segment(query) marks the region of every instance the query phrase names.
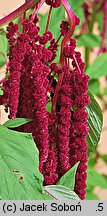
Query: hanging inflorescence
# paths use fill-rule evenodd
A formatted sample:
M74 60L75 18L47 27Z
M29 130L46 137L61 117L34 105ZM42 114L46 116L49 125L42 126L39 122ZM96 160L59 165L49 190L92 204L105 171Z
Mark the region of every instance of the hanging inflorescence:
M66 10L67 0L60 1L62 0L46 0L46 2L50 7L48 20L48 24L44 33L41 37L39 33L40 29L38 25L39 20L37 16L30 15L30 18L22 20L22 33L18 33L18 25L11 22L7 28L7 36L10 48L8 53L9 59L8 70L10 74L9 78L3 83L4 90L4 94L2 98L0 98L0 102L5 105L6 112L9 110L9 118L31 118L33 121L17 129L26 132L32 132L35 142L39 150L40 156L39 158L40 162L39 168L44 176L44 185L55 184L62 175L64 174L79 161L80 161L76 176L75 192L78 194L81 199L85 199L86 187L87 149L86 137L88 133L88 126L87 121L88 115L86 111L86 107L89 103L89 98L87 95L89 78L84 72L85 65L81 58L81 54L75 50L76 46L75 40L71 38L76 25L80 23L78 19L71 10L71 18L69 11L68 14L69 22L65 21L61 21L59 38L55 40L51 31L48 30L52 8L58 8L62 2ZM58 64L54 62L57 56L58 46L59 41L62 37L60 60ZM47 110L47 104L52 102L52 110L50 114Z

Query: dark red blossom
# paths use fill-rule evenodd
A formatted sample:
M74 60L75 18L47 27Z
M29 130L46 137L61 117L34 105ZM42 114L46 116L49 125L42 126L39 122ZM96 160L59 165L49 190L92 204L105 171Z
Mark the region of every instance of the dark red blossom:
M51 67L52 72L58 73L58 72L60 69L59 65L57 63L53 63L52 62Z
M69 22L65 21L62 21L60 25L60 31L62 36L65 36L67 32L70 27Z
M17 33L19 28L18 24L14 24L13 22L10 22L7 28L7 32L8 30L6 37L7 35L7 38L10 44L14 42L15 42L16 37L16 33Z
M88 105L90 102L89 96L85 94L80 95L82 96L77 96L74 102L75 105L79 108L85 108L87 105L88 107Z
M47 185L53 185L57 183L58 179L58 174L52 173L52 174L48 176L49 175L45 175L44 178L44 184Z
M21 64L24 58L24 54L26 51L26 45L21 42L19 43L16 39L16 37L14 41L13 38L15 37L18 30L18 26L15 24L14 24L11 22L7 28L8 34L7 32L7 37L9 41L10 45L10 51L8 55L9 55L9 64L8 69L10 73L9 82L9 90L10 88L9 97L9 101L8 106L10 110L9 118L15 118L17 113L18 105L19 94L20 88L20 77L21 69Z
M61 0L46 0L46 4L47 4L55 8L60 7L61 3Z
M73 119L77 121L85 122L87 120L88 114L85 109L78 109L74 111L73 114Z
M86 182L86 173L87 165L86 167L87 159L87 144L85 140L89 130L87 122L88 115L86 111L86 107L90 102L89 96L87 95L89 78L84 72L85 63L82 60L81 55L79 52L75 51L76 45L75 39L71 39L68 44L67 43L63 49L63 54L65 58L68 58L72 60L73 69L74 70L70 72L69 76L66 75L66 84L68 85L67 90L68 88L68 94L70 97L72 101L72 112L70 124L69 145L69 157L70 165L71 167L75 165L79 160L80 162L77 172L76 178L75 191L79 196L82 199L86 198L85 197L85 193L86 185L85 180ZM63 127L63 122L62 123L61 128L58 129L62 132L62 135L64 135L64 128L65 130L65 136L69 135L68 134L67 131L65 127ZM64 160L64 157L61 153L62 160ZM62 118L63 121L66 122L66 117L65 120ZM65 87L65 92L67 97L66 89ZM65 96L65 101L68 102L68 99L67 101ZM62 137L63 139L64 141L64 137ZM65 150L66 152L66 148L65 146ZM75 107L76 109L73 108Z
M48 126L48 118L46 109L47 99L47 90L44 85L44 82L46 78L43 73L45 65L39 60L37 61L36 61L34 65L32 70L34 79L34 89L35 89L33 94L34 98L34 113L36 118L34 120L35 124L34 125L34 129L33 134L35 138L36 136L36 142L38 149L39 147L40 155L40 161L45 162L48 156L49 141Z
M44 177L44 185L52 184L56 184L56 182L58 181L59 175L57 174L59 174L57 169L58 167L58 151L57 147L58 143L58 136L57 131L55 127L56 123L56 118L52 118L54 117L50 114L48 114L49 116L49 122L48 126L49 134L49 150L48 157L46 163L44 163L43 171Z
M69 144L70 138L69 140L70 130L70 126L71 112L70 110L72 106L72 101L69 94L67 96L66 91L67 89L65 87L66 82L66 78L65 77L69 77L70 69L66 67L64 67L63 70L66 71L66 75L65 76L63 80L62 86L60 92L60 104L61 108L59 113L58 114L58 131L59 147L60 169L61 174L63 174L70 169L69 155L70 147L69 149ZM70 80L69 78L69 82L70 84ZM64 90L63 88L64 85ZM63 113L62 111L63 108ZM64 118L64 122L63 120Z
M43 45L47 44L47 42L51 41L53 37L52 33L49 31L46 32L42 35L44 36L39 36L39 40L38 38L40 44L44 44Z
M10 78L6 79L2 86L3 92L3 96L0 95L0 105L5 105L5 112L8 112L8 108L9 96L10 92L9 91L9 86Z
M52 39L48 48L52 53L52 57L50 61L50 62L54 61L57 55L56 52L57 54L58 49L58 45L55 41L55 39Z

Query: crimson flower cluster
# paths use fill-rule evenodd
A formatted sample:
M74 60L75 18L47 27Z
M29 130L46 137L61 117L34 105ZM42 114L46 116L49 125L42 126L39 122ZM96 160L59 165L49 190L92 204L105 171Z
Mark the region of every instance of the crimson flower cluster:
M11 22L7 28L7 36L10 48L8 53L9 59L9 63L8 70L10 74L9 78L3 83L4 93L2 100L0 97L0 102L5 105L6 112L9 109L9 118L31 118L33 121L16 129L17 131L31 132L40 154L39 161L39 168L44 177L44 185L51 185L56 183L62 175L63 175L79 161L80 161L76 176L75 191L81 199L85 199L86 188L87 148L86 137L88 133L88 125L87 121L88 115L86 111L86 107L89 103L89 98L87 94L89 77L84 72L85 65L82 60L79 52L75 51L76 43L74 39L70 38L70 40L63 44L61 51L61 58L63 58L63 63L58 64L53 61L57 58L58 45L60 38L64 39L68 38L68 33L72 27L70 25L67 21L61 21L60 28L60 34L57 40L54 39L52 32L48 30L48 25L42 37L39 33L40 29L38 25L39 20L37 16L33 20L31 14L29 18L22 21L22 33L18 33L18 25ZM46 2L50 7L50 11L54 8L61 6L61 0L50 1L52 0L46 0ZM52 104L52 110L50 114L47 109L47 105ZM50 14L47 21L49 26ZM75 15L76 23L78 25L78 20Z

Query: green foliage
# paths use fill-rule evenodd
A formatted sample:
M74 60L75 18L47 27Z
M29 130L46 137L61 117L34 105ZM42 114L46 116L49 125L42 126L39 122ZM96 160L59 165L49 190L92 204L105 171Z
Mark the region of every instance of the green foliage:
M101 158L101 160L102 158L104 162L107 163L107 153L106 155L102 155Z
M88 177L87 181L88 187L90 185L94 187L97 186L98 186L104 189L107 189L107 182L105 178L106 177L104 177L100 174L98 173L90 167L89 166L88 173Z
M92 93L93 94L97 96L100 96L100 83L98 79L93 79L89 81L89 85L88 85L90 90Z
M89 133L87 137L87 138L89 153L95 151L95 150L97 147L100 137L102 129L103 119L102 113L101 109L99 105L95 99L91 92L88 92L88 94L90 98L91 102L90 103L86 109L88 113L88 121L89 129Z
M55 9L53 7L52 14L50 22L50 27L49 28L53 33L54 31L54 36L56 40L57 40L60 34L60 27L59 29L62 20L65 20L65 17L64 8L60 8L62 7Z
M98 24L100 30L102 33L103 27L103 11L102 10L100 11L99 12L95 14L95 18Z
M75 0L68 0L68 1L73 9L73 10L76 14L77 9L82 6L82 5L84 2L84 0L78 0L76 3Z
M3 95L3 91L0 87L0 95Z
M107 188L107 182L106 178L97 172L93 169L94 165L98 162L93 158L91 157L88 163L87 178L87 187L86 200L98 200L99 198L99 197L95 195L93 191L96 186L100 186L98 187L105 189Z
M25 200L33 199L38 200L45 199L49 199L51 198L44 194L42 194L44 190L42 185L43 179L43 177L38 168L39 164L39 155L31 134L25 133L21 133L11 130L10 130L5 127L0 125L0 197L5 200L12 200L10 199L16 200L16 199L20 200L24 199ZM21 177L23 178L21 181Z
M60 7L61 8L55 8L55 9L53 8L50 22L49 29L49 30L53 32L54 34L55 39L57 40L59 35L60 35L60 27L59 29L62 20L66 20L65 19L64 9ZM40 21L40 34L43 35L43 33L44 33L47 20L48 16L48 13L44 14L46 15L40 15L39 13Z
M107 75L107 53L103 53L105 54L102 54L98 57L97 57L93 63L87 68L86 72L89 76L91 79L96 79L101 77Z
M50 113L51 113L52 103L53 102L48 102L46 106L47 111Z
M101 39L100 36L89 33L85 34L82 34L79 38L77 44L77 46L94 47L99 47L100 43L101 43Z
M6 32L4 31L0 31L0 67L1 67L5 64L5 60L4 56L8 55L7 54L8 48L8 43L6 37Z
M16 122L12 122L11 120L6 123L5 122L5 126L0 125L0 195L1 199L6 200L49 200L53 199L53 198L62 200L64 199L79 200L79 198L74 191L72 191L74 188L75 180L75 176L78 165L78 163L67 173L63 176L59 182L58 185L51 186L47 186L43 187L43 177L38 168L39 166L39 156L38 151L34 142L31 134L18 132L8 129L7 126L12 128L17 126L24 123L28 121L23 119L22 118L22 122L17 120L20 120L16 118ZM66 178L71 178L71 183L70 188L60 185L59 184L60 183L69 186L68 182L66 182Z
M69 187L73 192L75 184L75 179L76 173L79 163L80 162L77 163L67 172L63 175L57 183L57 185L62 185L66 187Z
M93 193L91 192L93 191L89 192L91 191L87 191L86 196L86 200L98 200L99 198Z
M46 21L48 17L48 13L44 14L46 15L38 14L38 15L40 19L40 23L39 21L40 25L40 35L43 35L44 31L45 31Z
M20 118L15 118L17 119L12 119L5 122L4 125L5 127L10 128L15 128L27 123L32 121L32 119Z
M83 10L82 5L84 2L84 0L79 0L75 2L75 0L70 1L72 0L68 0L68 1L70 4L73 10L77 17L78 16L80 19L80 24L77 28L76 26L77 30L83 23L84 19L84 14Z
M50 195L54 197L54 199L61 200L80 200L80 198L78 197L76 193L69 188L61 185L52 185L50 186L45 186L45 190L47 193L48 194L52 194Z
M94 167L95 166L97 162L96 157L95 159L92 155L90 158L89 156L88 165L90 167Z
M107 85L104 89L104 91L103 95L107 95Z

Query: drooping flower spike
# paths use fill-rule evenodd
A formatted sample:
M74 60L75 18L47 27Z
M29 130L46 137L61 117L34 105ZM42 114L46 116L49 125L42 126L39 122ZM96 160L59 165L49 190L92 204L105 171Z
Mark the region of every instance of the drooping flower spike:
M63 174L64 174L76 163L80 161L76 177L75 191L81 199L85 199L86 188L87 148L86 137L88 133L88 125L87 121L88 115L86 111L86 107L89 103L89 98L87 95L89 78L84 72L85 65L81 58L81 54L76 51L76 41L72 38L75 28L79 24L79 20L74 13L67 0L46 0L46 2L50 8L45 30L44 34L41 36L39 33L40 29L38 25L39 20L37 16L38 11L45 1L43 0L38 3L35 12L27 19L26 17L22 22L22 33L18 33L18 26L11 22L7 28L7 37L10 45L9 58L9 64L8 69L10 73L9 79L3 84L4 94L2 98L6 98L5 105L6 105L6 109L9 108L9 117L12 118L18 117L22 118L32 118L33 121L17 129L20 131L31 132L40 154L39 161L39 167L44 177L44 185L55 184ZM67 13L67 21L62 20L60 26L60 34L56 41L52 33L49 29L49 26L52 12L55 8L62 7L63 5ZM57 55L59 40L62 38L59 62L55 62ZM49 103L52 104L51 111L50 113L46 110ZM7 88L8 90L8 96L7 93Z

